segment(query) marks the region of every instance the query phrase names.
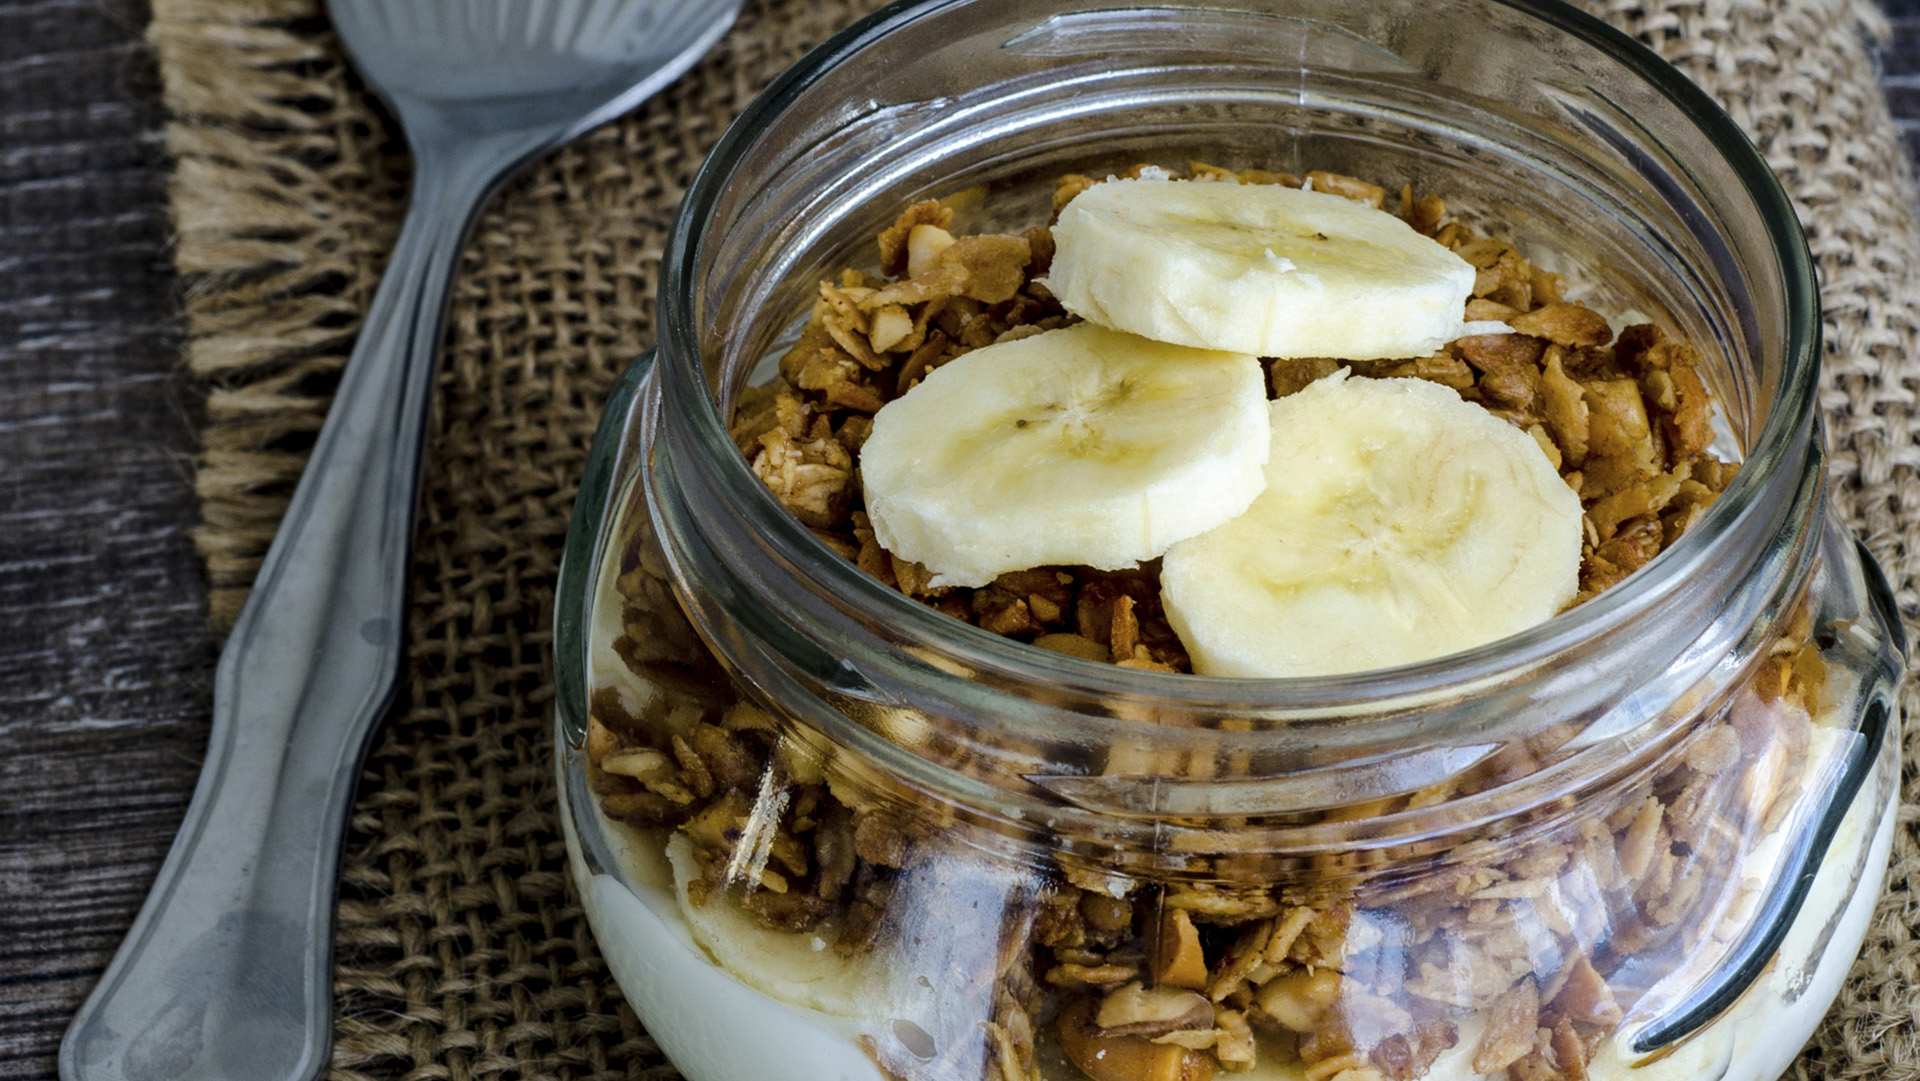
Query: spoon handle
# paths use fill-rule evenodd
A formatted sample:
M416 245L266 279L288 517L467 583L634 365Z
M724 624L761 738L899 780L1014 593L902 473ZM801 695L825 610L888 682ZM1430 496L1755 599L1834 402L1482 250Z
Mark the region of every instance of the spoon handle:
M470 221L488 191L495 163L467 152L440 160L419 155L412 199L400 236L307 467L218 665L208 753L186 817L133 928L63 1040L58 1064L64 1081L165 1081L169 1079L308 1079L325 1069L331 1044L332 917L346 817L370 735L391 704L399 675L416 493L450 274Z

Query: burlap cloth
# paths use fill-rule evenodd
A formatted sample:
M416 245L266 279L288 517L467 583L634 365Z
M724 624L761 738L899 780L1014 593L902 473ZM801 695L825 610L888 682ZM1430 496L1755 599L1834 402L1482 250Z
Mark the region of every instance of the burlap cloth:
M658 259L673 210L711 143L759 88L809 47L875 4L868 0L754 0L712 56L637 112L547 159L494 200L468 247L455 287L415 552L410 664L401 712L376 741L353 814L338 917L336 1078L675 1077L610 980L570 884L554 805L548 648L553 583L568 513L604 394L622 367L651 341ZM167 142L179 165L171 196L190 327L188 363L211 386L198 485L214 621L230 622L270 538L397 230L407 170L403 144L344 64L316 0L155 0L151 31L173 116ZM1646 40L1717 97L1755 139L1797 203L1825 284L1827 358L1824 382L1838 503L1884 564L1910 617L1920 596L1920 551L1906 539L1920 515L1920 445L1915 432L1920 252L1912 185L1864 42L1883 25L1865 0L1593 0L1602 15ZM1797 1069L1804 1077L1920 1079L1920 786L1910 770L1891 882L1850 983Z

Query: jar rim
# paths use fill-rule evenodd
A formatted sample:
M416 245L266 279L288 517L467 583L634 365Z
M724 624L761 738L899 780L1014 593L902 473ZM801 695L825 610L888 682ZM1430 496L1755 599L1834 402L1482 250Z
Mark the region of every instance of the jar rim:
M980 629L911 600L832 552L755 479L705 387L694 302L693 276L702 242L738 166L784 111L836 67L908 24L970 4L972 0L898 0L828 39L778 77L733 122L699 170L676 216L663 257L659 312L662 408L680 413L691 448L747 491L743 523L788 553L800 554L818 585L953 661L1018 680L1153 700L1177 707L1203 709L1222 702L1288 711L1327 705L1399 702L1495 681L1621 627L1725 555L1751 517L1763 513L1768 482L1803 454L1816 400L1820 339L1817 287L1803 232L1788 197L1752 143L1708 95L1650 49L1618 29L1559 0L1488 0L1603 52L1673 104L1721 156L1762 219L1781 289L1783 324L1780 376L1762 428L1731 482L1701 518L1653 561L1602 593L1525 631L1466 650L1410 664L1330 676L1287 678L1222 677L1125 669L1067 657Z

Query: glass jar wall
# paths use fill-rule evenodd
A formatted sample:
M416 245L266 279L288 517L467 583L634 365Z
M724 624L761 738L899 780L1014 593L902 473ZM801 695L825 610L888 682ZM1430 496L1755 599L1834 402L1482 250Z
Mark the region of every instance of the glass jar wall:
M1812 1029L1858 945L1885 863L1898 766L1889 705L1902 651L1883 584L1828 514L1814 405L1818 314L1803 244L1783 196L1732 126L1674 72L1604 27L1561 7L1491 3L1126 8L988 1L889 9L804 60L736 123L691 190L666 261L658 360L638 365L609 410L570 539L557 638L563 783L577 875L614 971L660 1043L694 1081L784 1077L1199 1079L1221 1070L1322 1079L1776 1076ZM1744 465L1710 509L1649 566L1541 627L1475 650L1401 669L1314 680L1233 680L1114 669L996 637L907 599L832 551L773 499L727 434L731 408L809 309L818 280L871 261L872 237L912 201L978 188L975 230L1045 224L1054 176L1197 160L1229 168L1324 169L1442 194L1459 217L1551 264L1591 307L1652 323L1700 348L1727 455Z

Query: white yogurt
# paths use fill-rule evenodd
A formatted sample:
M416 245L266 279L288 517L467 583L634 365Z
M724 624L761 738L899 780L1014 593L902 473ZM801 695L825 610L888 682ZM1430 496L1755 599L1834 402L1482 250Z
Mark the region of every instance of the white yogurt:
M575 881L602 951L615 978L648 1031L689 1081L760 1081L771 1077L800 1081L887 1081L855 1041L858 1026L851 1020L788 1005L743 984L715 964L695 942L668 887L636 881L630 886L609 873L589 874L570 813L561 816ZM602 820L608 838L618 833Z
M1798 916L1778 950L1776 963L1731 1011L1665 1057L1634 1069L1625 1064L1634 1059L1623 1033L1604 1045L1588 1068L1593 1077L1642 1081L1771 1081L1783 1074L1824 1018L1860 949L1887 870L1898 804L1890 801L1876 824L1868 801L1857 800L1837 831ZM1849 898L1850 880L1863 839L1870 845L1861 879ZM1820 949L1821 938L1831 927L1831 935Z
M720 967L699 945L681 911L664 858L633 839L632 832L600 816L592 811L632 886L607 873L589 874L570 814L561 815L573 870L590 922L617 981L648 1030L689 1081L887 1081L858 1040L873 1036L873 1022L795 1006L750 987ZM1897 808L1890 802L1875 824L1869 801L1856 800L1834 837L1799 915L1779 949L1777 963L1730 1012L1664 1057L1634 1068L1626 1032L1603 1044L1587 1072L1599 1081L1771 1081L1783 1073L1821 1021L1859 951L1886 872ZM1426 1077L1430 1081L1478 1081L1491 1076L1473 1072L1470 1063L1479 1038L1470 1020L1462 1024L1459 1043L1436 1060ZM1304 1075L1296 1065L1267 1064L1234 1076L1250 1081L1298 1081ZM1871 846L1859 886L1847 896L1863 839Z

